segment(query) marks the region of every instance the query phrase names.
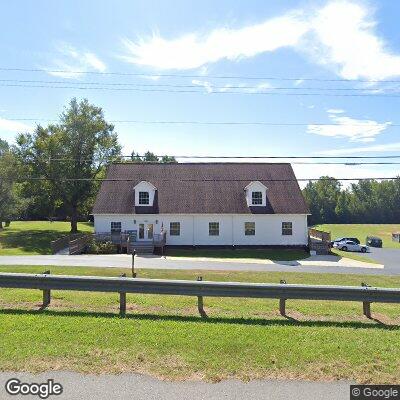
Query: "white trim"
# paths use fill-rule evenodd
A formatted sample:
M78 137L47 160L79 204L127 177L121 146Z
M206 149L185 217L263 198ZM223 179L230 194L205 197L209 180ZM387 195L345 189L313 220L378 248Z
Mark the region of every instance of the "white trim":
M137 187L142 184L146 184L152 187L154 189L152 190L157 190L157 188L150 182L146 181L142 181L140 182L134 186L135 191Z
M268 189L267 186L265 186L262 182L258 181L252 181L243 189L248 190L252 185L257 184L258 184L264 187L266 191Z

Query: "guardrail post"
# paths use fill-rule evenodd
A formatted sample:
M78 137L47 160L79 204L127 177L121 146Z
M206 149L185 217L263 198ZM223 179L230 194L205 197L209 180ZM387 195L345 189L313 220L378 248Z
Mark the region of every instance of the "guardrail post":
M198 296L198 309L199 313L202 318L206 318L207 316L207 315L204 309L203 298L203 296ZM202 276L198 276L197 279L197 281L201 281L203 280Z
M123 317L126 315L126 294L125 292L121 292L119 293L120 297L120 316ZM126 274L124 273L119 276L121 277L126 277Z
M371 313L371 303L369 302L363 302L363 312L364 316L365 316L369 319L371 319L372 318ZM367 288L370 286L366 283L362 282L361 286Z
M285 298L281 298L279 301L279 307L280 315L282 316L286 316L286 300ZM280 284L285 284L288 283L284 280L280 280Z
M42 304L41 309L45 309L49 304L50 306L51 298L51 293L50 289L43 289L43 300ZM50 270L47 270L43 272L44 275L48 275L50 274Z
M135 262L136 250L133 250L132 253L132 277L134 278L138 275L135 272Z

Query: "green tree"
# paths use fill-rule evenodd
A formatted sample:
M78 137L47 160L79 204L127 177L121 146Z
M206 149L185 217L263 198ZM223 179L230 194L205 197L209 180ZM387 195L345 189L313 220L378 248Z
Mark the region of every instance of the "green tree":
M303 191L304 196L309 206L311 214L310 221L311 224L320 223L336 222L336 214L335 210L339 196L341 192L341 185L339 181L329 176L322 176L319 181L314 182L310 181Z
M335 213L337 218L337 222L342 223L347 223L350 221L351 217L349 211L349 193L346 191L342 191L339 195L337 201L337 203L335 209Z
M177 161L174 156L171 156L165 155L160 158L152 152L148 151L142 156L138 153L133 152L132 150L131 157L131 162L135 162L140 163L140 162L159 163L177 163Z
M20 205L15 181L18 176L18 167L16 159L7 142L0 139L0 229L3 229L3 221L9 222L19 214L20 210Z
M26 174L32 179L43 178L43 182L32 180L27 183L28 190L36 191L43 189L45 193L51 196L50 202L53 206L58 203L62 205L71 221L71 233L77 232L78 216L87 213L99 186L95 180L104 176L105 167L112 159L116 159L120 156L121 148L113 126L105 120L102 109L91 104L86 99L79 102L75 98L70 101L69 105L61 115L59 123L50 125L46 127L38 126L32 134L20 134L17 138L17 153L24 165Z

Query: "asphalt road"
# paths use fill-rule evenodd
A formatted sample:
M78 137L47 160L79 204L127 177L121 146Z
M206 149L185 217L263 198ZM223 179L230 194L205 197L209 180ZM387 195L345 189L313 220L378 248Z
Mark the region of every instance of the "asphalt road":
M400 249L378 248L370 248L370 252L365 254L360 253L360 255L374 259L385 266L386 268L393 269L400 269Z
M53 379L64 387L61 395L48 397L49 399L72 400L78 399L95 400L140 400L219 400L223 399L246 400L334 400L349 399L350 387L350 382L314 382L263 380L253 381L246 383L235 380L228 380L217 383L193 382L169 382L157 380L147 376L135 374L107 375L84 375L68 372L50 372L45 374L35 375L23 373L0 373L0 400L23 399L39 399L39 396L9 396L5 390L5 384L8 379L16 377L25 383L42 383L49 379Z
M381 268L368 268L354 267L355 263L350 260L348 265L335 261L336 257L328 256L322 256L311 262L304 260L299 262L295 261L287 262L283 261L267 262L260 261L256 262L247 261L239 261L226 262L195 259L188 260L182 259L182 260L167 258L156 256L137 256L135 263L136 268L201 270L259 271L296 272L325 273L380 275L400 275L400 264L395 264ZM131 257L127 255L77 255L73 256L65 255L35 255L33 256L0 256L0 265L36 265L49 266L53 265L66 266L118 267L125 268L131 268ZM400 250L394 250L400 252Z

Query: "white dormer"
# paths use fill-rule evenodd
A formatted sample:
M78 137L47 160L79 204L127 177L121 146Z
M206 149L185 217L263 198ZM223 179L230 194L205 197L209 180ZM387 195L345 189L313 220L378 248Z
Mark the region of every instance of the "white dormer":
M149 182L145 181L141 181L141 182L137 184L134 188L135 198L135 206L153 206L154 199L157 188Z
M258 181L252 181L244 188L246 196L246 200L248 207L266 206L266 194L267 188L265 185Z

